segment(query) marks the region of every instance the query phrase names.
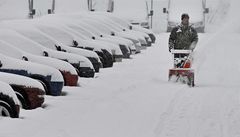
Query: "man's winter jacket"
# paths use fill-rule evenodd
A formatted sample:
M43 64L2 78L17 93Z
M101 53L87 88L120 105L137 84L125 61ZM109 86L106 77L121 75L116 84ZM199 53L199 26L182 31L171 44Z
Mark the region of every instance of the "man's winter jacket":
M169 39L169 52L172 49L188 49L193 50L195 47L198 41L198 35L196 31L193 27L189 26L179 25L172 30Z

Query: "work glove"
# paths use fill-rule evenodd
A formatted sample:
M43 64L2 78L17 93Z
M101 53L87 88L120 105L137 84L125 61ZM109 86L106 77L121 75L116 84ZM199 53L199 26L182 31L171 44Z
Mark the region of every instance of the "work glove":
M174 48L174 44L170 42L169 45L169 52L172 52L170 51Z
M169 46L169 52L171 52L171 48Z

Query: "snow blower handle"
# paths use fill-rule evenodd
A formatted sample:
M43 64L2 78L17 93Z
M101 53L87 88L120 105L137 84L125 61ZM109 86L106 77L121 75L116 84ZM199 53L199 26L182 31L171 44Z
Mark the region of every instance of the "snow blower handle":
M191 68L192 60L192 56L193 52L190 52L182 67L185 68Z
M191 66L192 54L192 50L173 50L172 48L171 52L173 55L173 59L175 59L175 55L180 54L178 55L183 54L187 56L187 58L183 60L185 62L182 62L180 66L177 67L184 68L190 68Z

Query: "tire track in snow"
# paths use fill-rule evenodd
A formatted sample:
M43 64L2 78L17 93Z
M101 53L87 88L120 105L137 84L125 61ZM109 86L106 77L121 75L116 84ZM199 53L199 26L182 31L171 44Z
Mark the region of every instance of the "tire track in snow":
M160 118L155 130L156 137L166 137L164 136L172 137L179 136L178 132L177 131L181 125L178 125L183 122L186 120L188 116L187 112L189 108L191 108L192 103L193 105L193 100L191 100L191 99L192 94L188 92L192 92L186 89L189 87L183 86L178 90L176 91L175 95L168 106L166 111L165 112L161 114ZM190 127L186 127L184 128L188 128Z
M161 116L155 129L155 136L158 137L220 137L240 137L240 107L239 102L237 102L236 92L228 92L225 90L221 90L221 88L212 89L204 88L189 89L181 87L183 88L177 90L174 97L173 97L166 110Z

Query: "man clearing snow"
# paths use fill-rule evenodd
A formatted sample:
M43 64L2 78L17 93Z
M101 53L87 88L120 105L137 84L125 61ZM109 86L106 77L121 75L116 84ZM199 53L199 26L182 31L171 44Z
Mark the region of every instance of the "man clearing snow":
M189 15L185 13L181 15L181 24L173 28L170 35L169 40L169 51L170 53L172 49L187 50L193 50L195 48L198 41L198 35L195 29L191 26L189 26Z
M189 15L185 13L181 15L181 24L176 27L175 26L171 32L169 39L169 52L171 52L174 56L174 64L173 69L169 69L169 80L174 81L180 81L184 83L187 83L190 87L194 86L194 72L192 68L191 70L192 58L191 53L195 48L198 41L198 35L196 31L193 27L189 26Z

